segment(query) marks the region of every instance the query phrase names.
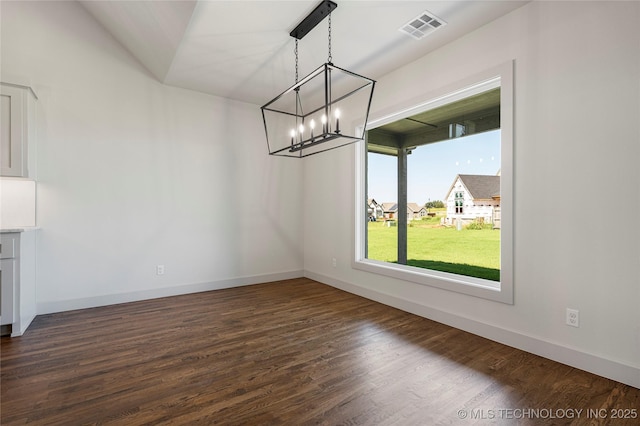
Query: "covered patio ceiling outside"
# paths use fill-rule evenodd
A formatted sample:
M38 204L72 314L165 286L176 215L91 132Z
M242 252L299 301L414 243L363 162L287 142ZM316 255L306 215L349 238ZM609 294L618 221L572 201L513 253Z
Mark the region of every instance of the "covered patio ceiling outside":
M403 149L410 151L419 146L464 136L500 129L500 87L482 93L393 122L367 131L366 139L369 152L398 156L398 150Z

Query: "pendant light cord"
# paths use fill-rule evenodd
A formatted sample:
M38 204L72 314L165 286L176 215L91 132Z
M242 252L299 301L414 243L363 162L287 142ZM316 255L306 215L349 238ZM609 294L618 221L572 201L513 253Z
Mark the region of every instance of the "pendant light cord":
M298 39L295 39L295 47L294 51L295 55L295 82L297 85L298 81Z
M331 13L329 13L328 18L328 63L331 64L332 62L331 42L332 41L331 36L331 28L332 30L331 23Z

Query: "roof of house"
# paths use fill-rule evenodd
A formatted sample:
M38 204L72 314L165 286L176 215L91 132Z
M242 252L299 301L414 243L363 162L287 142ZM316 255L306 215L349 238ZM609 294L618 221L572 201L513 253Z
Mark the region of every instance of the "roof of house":
M398 210L398 204L393 202L387 202L381 204L383 208L384 212L394 212ZM407 208L409 212L419 212L423 207L415 203L409 202L411 203L407 203Z
M457 175L457 176L450 188L445 199L449 197L449 195L453 189L456 181L459 178L473 199L490 199L500 196L500 175L462 175Z
M383 211L386 212L390 212L397 211L397 203L393 202L384 202L382 203Z
M412 212L418 212L423 208L420 206L416 203L407 203L407 208Z

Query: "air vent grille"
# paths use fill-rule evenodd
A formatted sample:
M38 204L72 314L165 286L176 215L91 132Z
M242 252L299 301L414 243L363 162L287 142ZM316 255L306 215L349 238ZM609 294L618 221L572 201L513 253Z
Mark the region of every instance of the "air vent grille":
M447 24L446 22L427 11L426 11L421 14L404 25L398 30L416 39L420 39Z

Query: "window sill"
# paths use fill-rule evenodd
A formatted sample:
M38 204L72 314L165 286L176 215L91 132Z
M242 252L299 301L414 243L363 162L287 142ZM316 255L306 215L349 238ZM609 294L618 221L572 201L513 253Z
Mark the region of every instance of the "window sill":
M352 265L354 269L386 276L400 280L425 285L472 296L509 304L513 304L513 300L512 293L503 289L501 283L489 280L482 279L426 269L405 265L394 264L385 262L368 259L354 260Z

